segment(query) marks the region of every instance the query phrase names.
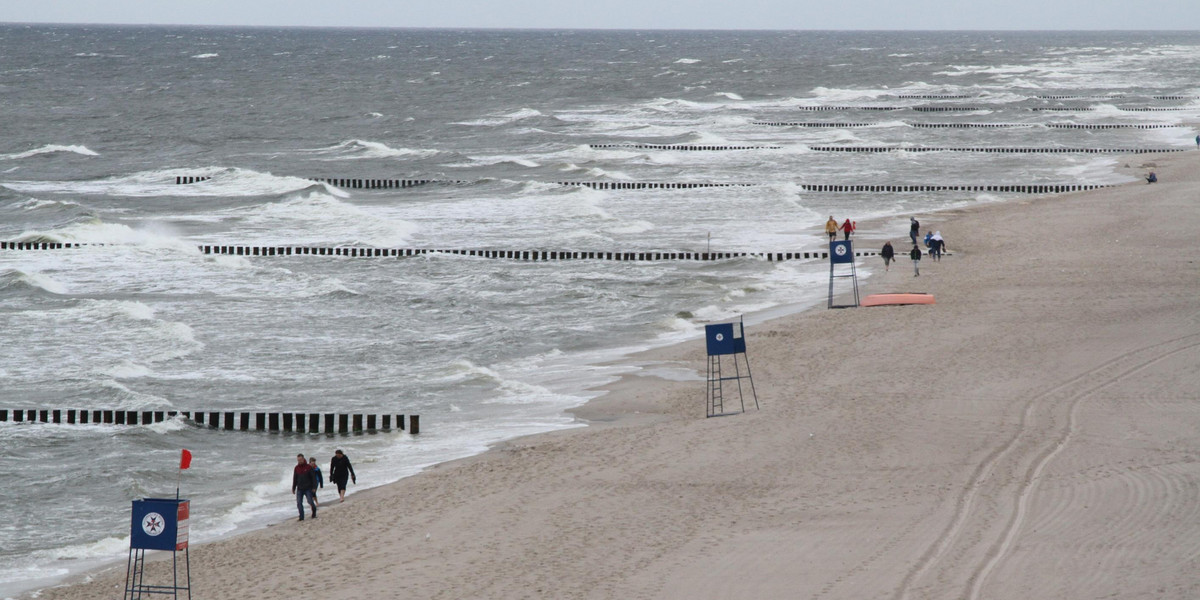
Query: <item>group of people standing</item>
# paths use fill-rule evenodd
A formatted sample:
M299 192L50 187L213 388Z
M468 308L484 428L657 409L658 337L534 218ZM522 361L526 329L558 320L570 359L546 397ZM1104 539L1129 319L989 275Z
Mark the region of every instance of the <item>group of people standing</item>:
M296 497L297 507L300 521L305 520L304 502L307 500L311 510L311 517L316 519L319 503L316 496L316 490L324 487L324 479L315 457L307 458L302 454L297 454L297 463L293 471L292 492ZM356 483L356 475L348 458L339 448L332 458L330 464L330 481L336 484L339 492L339 502L343 502L348 481Z
M923 254L919 244L920 232L920 222L914 217L910 217L910 238L912 242L912 250L908 253L913 262L914 276L919 276L919 264ZM845 240L849 240L850 236L856 229L856 223L847 218L840 226L831 214L825 225L825 230L831 242L835 241L838 231L842 232ZM925 245L928 249L933 261L940 261L941 255L946 249L945 242L940 232L927 232L924 241ZM885 264L885 271L890 270L890 264L895 258L895 251L889 240L882 248L880 254Z
M920 248L918 240L920 233L920 222L914 217L910 217L910 238L913 246L909 254L913 263L914 277L919 276L920 261L923 254ZM940 261L942 253L946 248L944 239L939 231L926 233L925 244L929 249L929 253L933 260ZM885 243L880 252L885 264L885 271L890 270L890 263L895 259L895 251L890 242Z

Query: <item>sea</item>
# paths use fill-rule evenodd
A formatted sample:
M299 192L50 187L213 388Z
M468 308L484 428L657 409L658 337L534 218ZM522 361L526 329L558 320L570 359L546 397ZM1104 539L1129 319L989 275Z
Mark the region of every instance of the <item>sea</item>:
M825 303L829 268L823 260L770 261L754 256L718 261L499 260L435 252L413 257L207 255L201 245L632 252L795 252L822 250L825 219L871 221L873 239L891 237L903 250L910 216L1028 197L989 191L821 192L805 185L1117 184L1131 181L1113 153L913 151L902 148L1193 149L1200 115L1200 33L469 30L10 25L0 25L0 241L83 243L61 251L0 250L0 408L328 412L420 415L422 431L336 435L218 431L184 421L128 426L0 422L0 597L14 597L128 558L131 500L180 494L191 501L191 542L201 543L296 517L289 476L297 453L316 456L325 469L335 449L345 450L358 473L348 497L517 436L583 426L569 413L619 376L650 376L696 382L698 418L704 418L704 373L629 357L637 351L700 337L705 323L761 319ZM646 189L596 189L562 182L661 182L750 185ZM410 188L359 189L318 182L323 178L430 180ZM828 152L827 146L890 147L888 152ZM1156 125L1152 128L1066 128L1054 124ZM191 469L178 470L182 448L194 454ZM857 271L864 278L880 266L864 259ZM943 230L950 247L970 244Z

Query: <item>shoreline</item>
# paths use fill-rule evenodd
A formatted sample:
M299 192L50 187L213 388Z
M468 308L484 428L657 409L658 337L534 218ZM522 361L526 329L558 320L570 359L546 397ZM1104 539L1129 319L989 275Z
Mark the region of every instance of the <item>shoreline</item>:
M592 595L615 598L617 591L665 597L682 597L682 592L690 589L692 594L705 596L705 589L689 587L711 579L693 563L706 555L705 541L718 546L761 550L774 541L760 538L770 529L750 532L730 524L721 528L727 535L714 535L673 520L666 498L652 498L653 508L627 507L634 521L656 522L667 528L667 533L657 537L631 530L622 516L624 502L597 500L572 494L569 484L597 487L619 498L632 499L654 494L654 485L663 485L675 492L699 491L699 502L716 511L724 506L719 500L738 498L761 506L774 498L775 518L794 513L796 503L774 497L772 477L763 478L761 460L771 455L766 450L801 460L810 452L803 445L815 439L822 445L828 431L837 427L820 409L834 413L847 412L863 430L888 438L871 414L845 408L825 397L810 398L804 391L804 377L791 372L797 364L825 367L830 373L849 374L856 370L843 367L833 357L855 365L860 370L879 366L878 360L891 360L891 351L883 359L872 347L849 333L858 333L864 337L880 330L893 340L904 338L913 333L891 319L882 319L875 314L899 314L916 319L919 332L938 332L940 306L973 299L965 290L956 289L951 277L958 261L1004 262L1003 258L987 261L988 251L997 249L996 240L983 242L956 232L947 236L956 255L946 268L923 264L930 274L919 282L938 293L939 308L902 307L857 311L801 310L746 328L755 367L756 384L761 384L763 409L728 419L703 419L703 405L697 382L677 382L632 374L624 375L616 382L600 387L606 393L569 412L591 426L518 437L499 444L481 454L436 465L415 476L353 495L353 503L339 507L315 526L332 533L342 528L352 528L355 541L368 542L379 532L364 531L364 521L392 521L393 526L380 531L405 530L407 538L390 542L391 550L407 551L412 558L401 559L404 565L419 564L436 571L439 558L451 561L457 574L474 573L472 565L488 562L491 553L514 560L542 576L538 582L552 590L552 595ZM557 546L567 555L580 557L559 566L581 569L594 563L607 566L607 577L581 577L588 583L602 586L601 591L585 593L579 582L550 582L538 567L556 558L529 544L506 540L490 527L481 548L477 541L461 532L476 526L472 521L474 510L509 519L505 523L519 533L525 543L571 529L593 539L597 546L625 552L625 556L604 556L569 544ZM939 224L968 222L991 219L1000 223L1021 219L1024 205L1037 210L1075 208L1080 198L1123 196L1136 192L1136 183L1104 191L1031 198L1027 201L992 203L938 213L950 216L932 221ZM225 566L235 570L237 562L216 554L234 553L242 557L256 556L255 549L282 542L297 525L285 522L195 547L196 552L205 567ZM937 571L938 560L950 555L956 541L950 538L933 545L908 542L908 537L920 537L915 529L899 528L891 548L908 545L926 551L899 561L921 557L917 569L909 569L902 591L917 590L917 583ZM628 363L675 363L702 367L702 339L644 351L628 357ZM532 590L518 584L531 583L526 572L508 574L490 570L485 588L464 580L457 583L459 592L493 597L520 597L519 590ZM328 557L338 553L355 555L353 560L342 557L337 564L360 569L359 558L381 568L397 569L380 552L372 550L347 551L345 547L314 539L313 549L289 549L288 556ZM282 597L282 590L296 582L281 581L273 575L257 582L253 573L242 573L215 587L213 580L204 584L209 597L234 597L236 582L250 583L269 597ZM835 432L832 440L858 460L834 453L814 452L863 476L864 456L880 457L881 448L866 442L866 447ZM81 598L105 596L112 578L104 572L83 575L96 581L42 590L42 598ZM986 389L979 400L988 419L1002 429L1014 427L1013 407L1003 401L1008 393ZM507 484L523 482L534 486L547 496L562 501L544 506L546 514L562 516L563 524L534 523L512 511L529 504L539 506L547 500ZM838 398L858 402L870 399L856 383L857 377L819 376L822 389ZM1192 155L1177 156L1132 158L1162 162L1168 167L1159 167L1161 189L1177 185ZM605 522L632 538L629 543L607 537L604 532L580 519L578 513L557 510L571 503L607 510L586 511L598 522ZM867 387L886 400L921 398L922 381L902 380L899 386L903 392ZM835 346L830 357L814 357L797 349L805 337L796 332L808 329L818 330L824 343L806 345L805 350L827 350L826 343ZM478 503L459 478L474 479L482 491L510 511L496 511ZM851 505L866 504L872 508L872 514L891 514L902 509L860 491ZM416 593L420 597L440 597L435 581L445 585L451 576L426 572ZM811 483L812 473L804 473L781 463L776 457L762 460L768 469ZM856 489L835 472L823 471L820 480L854 498ZM914 285L907 280L879 273L859 285L868 289L880 285ZM416 510L417 516L395 513L408 505L420 506L423 496L448 500L449 507L423 507ZM669 465L656 458L653 472L638 469L636 459L657 456L653 449L678 460ZM975 438L959 444L970 456L979 455L987 445L979 439L987 432L974 431ZM620 474L651 489L647 490L623 484L611 467L598 460L602 457L625 467ZM717 455L705 442L713 437L734 445L731 456ZM386 587L375 575L367 574L372 585L365 591L385 596L401 593ZM808 437L800 435L794 440L783 424L795 425L812 421ZM902 420L912 418L908 408L890 401L887 415ZM844 548L850 543L827 535L822 539L837 548L861 555L862 548ZM942 461L932 460L954 475L940 485L950 487L963 476ZM745 487L760 494L737 494L723 486L755 482ZM955 380L954 386L967 391L972 387L943 372L934 382ZM750 471L753 482L745 482L736 468L726 471L715 466L740 466ZM884 452L882 456L900 471L913 467ZM988 576L1003 565L989 561L982 572L977 568L974 574ZM1038 266L1029 258L1006 258L1027 269ZM987 327L980 325L981 331L950 330L966 336L986 335ZM939 516L939 506L926 507L923 521ZM967 513L949 522L961 528L972 521ZM715 523L694 512L694 508L683 511L709 526ZM900 272L909 276L907 258L900 251ZM1015 386L1018 395L1032 393L1027 381ZM914 445L933 460L939 455L920 443ZM940 417L948 423L962 425L961 418L951 414ZM890 551L884 543L878 557L865 564L876 564ZM778 523L800 525L806 518L790 517ZM788 401L801 396L813 406L797 406ZM1018 287L1021 278L1005 273L1006 282ZM796 558L796 549L779 548L779 554ZM660 434L667 440L658 447L650 434ZM678 546L661 546L666 539L685 542ZM1043 282L1037 285L1052 293L1055 284ZM1002 446L1014 455L1021 443ZM956 341L943 334L935 339L946 344ZM421 522L428 522L425 539L418 530ZM919 488L905 490L915 498L923 495ZM1005 359L1017 364L1023 359L1015 353ZM903 363L907 348L901 344L897 349ZM760 429L767 430L759 441L751 434ZM531 465L545 467L548 473L529 470ZM738 563L748 569L755 569L753 561ZM532 561L526 556L532 552L544 562ZM860 319L849 319L850 312L863 313ZM835 504L822 504L824 510L836 510ZM699 464L689 451L706 459ZM260 587L273 581L283 587ZM968 499L983 504L982 495ZM758 349L761 345L774 351L765 353ZM1028 510L1027 495L1020 499ZM1019 311L1022 318L1034 316ZM578 476L591 473L595 479ZM731 595L743 598L741 590ZM886 479L903 488L901 482ZM830 584L827 577L817 580ZM1031 234L1023 233L1026 243ZM965 555L979 552L972 548ZM770 555L762 560L771 564ZM843 517L855 516L852 510ZM1075 362L1087 362L1085 356ZM992 382L998 389L1005 386ZM929 350L922 348L921 357Z

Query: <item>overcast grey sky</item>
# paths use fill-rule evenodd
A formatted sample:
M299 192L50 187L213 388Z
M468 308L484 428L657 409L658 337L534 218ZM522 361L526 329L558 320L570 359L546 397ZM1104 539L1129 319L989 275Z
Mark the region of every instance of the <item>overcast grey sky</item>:
M937 0L0 0L0 22L241 25L260 26L353 26L376 27L667 29L1049 29L1057 30L1138 29L1200 30L1200 0Z

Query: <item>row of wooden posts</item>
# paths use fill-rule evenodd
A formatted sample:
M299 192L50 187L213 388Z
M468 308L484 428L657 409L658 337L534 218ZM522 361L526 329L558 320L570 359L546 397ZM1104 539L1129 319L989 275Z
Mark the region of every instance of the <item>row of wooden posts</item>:
M888 193L940 192L953 191L1040 194L1085 191L1111 186L1101 184L836 184L796 183L796 187L802 191L840 193L855 192ZM748 187L762 184L716 182L702 183L598 181L555 182L559 185L585 187L602 190L690 189L713 187ZM450 184L463 182L440 180L338 179L315 179L323 181L336 182L331 185L355 189L404 188L427 184L440 183ZM212 178L204 176L181 176L176 178L176 184L198 183ZM901 149L886 147L866 147L863 151L881 152ZM925 149L916 148L904 150L921 151ZM1181 150L1171 149L1162 152L1175 152ZM993 152L997 149L980 151Z
M926 123L905 121L904 125L916 128L1031 128L1042 127L1050 129L1093 129L1097 130L1114 129L1158 129L1187 127L1181 124L1136 124L1132 123L1112 124L1084 123L984 123L976 122L962 123L940 122ZM755 121L754 125L799 127L810 128L858 128L876 126L880 123L858 122L816 121L803 122L791 121Z
M99 409L0 409L0 422L26 422L51 423L57 424L142 425L162 422L179 417L199 425L224 430L341 434L361 432L405 430L414 435L420 432L419 415L382 414L275 412L127 410Z
M857 146L835 145L833 146L808 146L809 150L820 152L880 153L889 152L954 152L1023 154L1031 153L1082 154L1138 154L1183 152L1186 148L1082 148L1060 147L1002 147L998 146L968 147L916 147L894 146Z
M990 110L993 108L981 106L917 106L913 107L874 105L804 105L796 107L803 111L876 111L885 112L905 110L912 110L918 112L968 112ZM1084 107L1026 107L1017 109L1037 112L1089 112L1099 110L1093 106ZM1118 110L1128 112L1161 112L1195 110L1193 107L1117 107Z
M956 99L979 98L979 96L975 96L963 94L896 94L891 97L906 99ZM1033 97L1039 99L1075 99L1098 100L1109 100L1122 99L1128 97L1123 95L1099 96L1069 95L1038 95ZM1166 95L1159 95L1150 97L1157 100L1187 100L1200 98L1200 96Z
M1184 148L1082 148L1060 147L1004 147L994 146L972 147L929 147L833 145L829 146L806 146L808 150L816 152L871 152L875 153L890 152L962 152L985 153L1049 153L1072 154L1138 154L1182 152ZM590 144L593 149L644 149L678 151L720 151L780 149L780 146L685 145L629 144Z

